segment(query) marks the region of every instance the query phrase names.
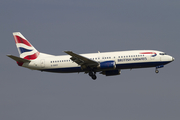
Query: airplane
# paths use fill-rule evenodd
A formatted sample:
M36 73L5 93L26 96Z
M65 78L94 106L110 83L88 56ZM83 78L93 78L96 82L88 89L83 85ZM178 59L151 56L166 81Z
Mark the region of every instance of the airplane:
M71 51L63 51L68 55L64 55L58 56L42 53L36 50L30 42L19 32L13 32L13 34L15 41L20 57L19 57L12 55L6 55L16 61L19 66L27 68L34 70L45 71L45 72L66 73L75 73L83 72L87 74L94 80L96 80L97 76L96 75L97 72L103 75L109 76L120 75L122 69L129 69L142 68L155 67L155 73L157 73L160 71L158 69L171 62L175 60L172 56L168 55L164 52L155 50L134 50L124 51L106 52L102 52L83 54L78 54Z

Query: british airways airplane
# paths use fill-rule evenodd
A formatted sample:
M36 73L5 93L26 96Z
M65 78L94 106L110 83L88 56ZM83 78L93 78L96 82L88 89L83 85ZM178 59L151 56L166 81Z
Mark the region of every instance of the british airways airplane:
M95 73L99 72L99 73L107 76L120 75L122 69L129 69L140 68L155 67L155 72L158 73L158 68L162 68L165 65L175 60L174 59L173 57L163 52L154 50L135 50L125 51L107 52L103 52L84 54L77 54L71 51L63 51L69 55L64 55L58 56L42 53L36 50L30 42L19 32L14 32L13 34L18 51L21 57L17 57L12 55L6 55L16 61L19 66L25 67L34 70L59 73L67 73L82 72L86 73L94 80L97 78Z

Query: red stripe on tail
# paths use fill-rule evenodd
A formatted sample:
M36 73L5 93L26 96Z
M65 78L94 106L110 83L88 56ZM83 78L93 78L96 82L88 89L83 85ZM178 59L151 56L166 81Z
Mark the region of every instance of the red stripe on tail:
M22 43L28 46L32 47L32 45L26 40L16 35L15 37L14 35L15 42L18 43Z
M20 62L16 61L19 66L22 66L23 64L23 62Z
M39 54L39 52L34 53L36 54L26 56L25 58L24 56L24 59L31 60L33 60L37 58Z

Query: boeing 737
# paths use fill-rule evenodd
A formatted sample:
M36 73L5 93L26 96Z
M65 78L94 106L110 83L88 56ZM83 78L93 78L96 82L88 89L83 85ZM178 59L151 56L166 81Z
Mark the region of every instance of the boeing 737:
M19 32L14 32L13 34L15 41L20 57L19 57L12 55L6 55L16 61L19 66L35 70L50 72L61 73L67 73L82 72L86 73L94 80L97 78L95 73L99 73L107 76L120 75L122 69L127 69L142 68L153 67L155 68L155 72L158 73L159 71L158 69L171 62L175 60L172 56L168 55L164 52L159 51L155 50L133 50L127 51L105 52L101 52L85 54L77 54L71 51L63 51L68 55L64 55L58 56L42 53L36 50L30 42Z

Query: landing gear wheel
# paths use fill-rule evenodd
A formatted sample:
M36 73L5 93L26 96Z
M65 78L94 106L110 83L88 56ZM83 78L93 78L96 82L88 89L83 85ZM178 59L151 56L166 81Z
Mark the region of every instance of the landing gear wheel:
M158 71L156 68L155 73L159 73L159 69Z
M97 76L96 78L96 75L93 75L91 76L93 80L96 80Z
M93 76L93 72L89 72L89 76Z
M96 74L96 72L91 71L90 70L89 75L93 80L96 80L97 79Z

